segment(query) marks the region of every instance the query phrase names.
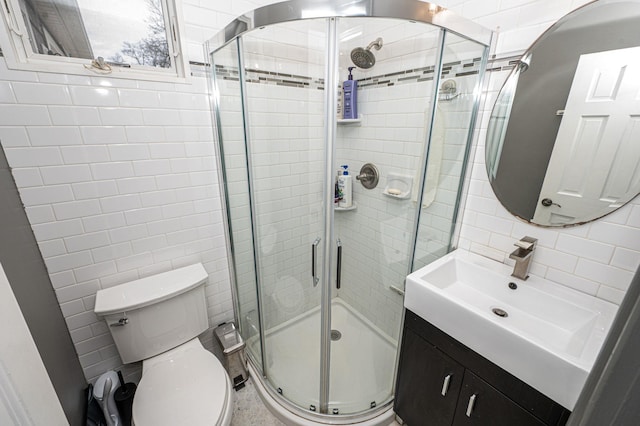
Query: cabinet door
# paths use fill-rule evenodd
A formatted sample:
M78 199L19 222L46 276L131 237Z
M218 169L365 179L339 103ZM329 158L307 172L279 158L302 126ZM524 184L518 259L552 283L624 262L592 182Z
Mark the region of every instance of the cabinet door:
M464 373L464 368L421 338L411 330L405 328L398 374L394 407L396 413L410 426L430 425L428 426L451 425L454 416L456 404Z
M455 414L453 426L466 426L470 425L483 426L540 426L544 423L468 370L466 370Z

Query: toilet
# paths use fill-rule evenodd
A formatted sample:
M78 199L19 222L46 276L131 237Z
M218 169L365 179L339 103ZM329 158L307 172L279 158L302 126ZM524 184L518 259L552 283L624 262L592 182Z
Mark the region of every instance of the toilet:
M208 276L201 263L122 284L97 292L94 312L105 319L123 363L129 363L142 360L142 376L133 400L132 419L136 426L192 425L197 426L230 425L232 412L232 384L224 368L217 358L203 347L197 336L209 328L204 286Z

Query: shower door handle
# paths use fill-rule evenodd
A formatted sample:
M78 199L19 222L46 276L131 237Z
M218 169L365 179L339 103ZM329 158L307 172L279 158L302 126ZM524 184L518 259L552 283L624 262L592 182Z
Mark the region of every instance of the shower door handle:
M316 287L319 281L319 277L316 276L316 270L317 250L318 244L319 244L321 240L320 238L316 238L312 245L312 266L311 270L313 281L313 286Z
M341 288L341 276L342 254L342 246L341 241L339 238L337 241L337 269L336 284L336 288L339 289Z

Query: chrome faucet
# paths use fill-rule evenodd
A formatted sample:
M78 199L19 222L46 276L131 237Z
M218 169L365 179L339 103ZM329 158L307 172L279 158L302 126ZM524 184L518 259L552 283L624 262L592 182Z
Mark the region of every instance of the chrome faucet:
M526 236L513 244L518 248L509 255L509 258L515 260L514 270L511 275L520 279L525 280L529 277L528 273L535 248L537 243L537 239L527 236Z

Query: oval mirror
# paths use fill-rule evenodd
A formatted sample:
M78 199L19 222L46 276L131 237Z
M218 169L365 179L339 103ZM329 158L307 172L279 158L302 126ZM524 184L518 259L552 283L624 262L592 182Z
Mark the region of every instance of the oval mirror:
M513 70L499 94L490 119L486 144L486 165L490 183L497 197L508 211L527 222L545 226L565 226L581 224L606 215L633 199L640 191L640 1L600 0L588 4L566 15L542 35L527 51Z

